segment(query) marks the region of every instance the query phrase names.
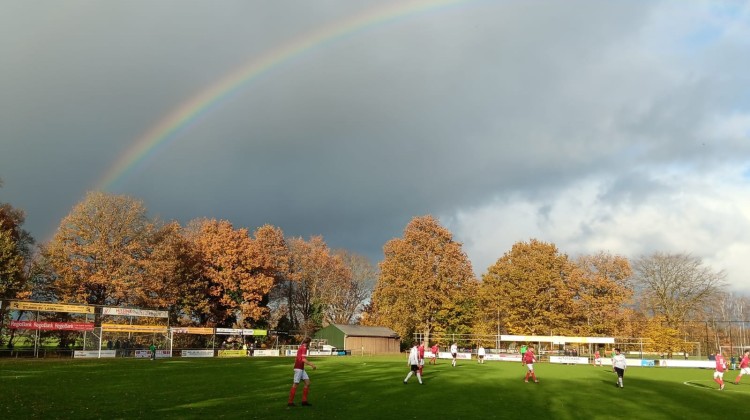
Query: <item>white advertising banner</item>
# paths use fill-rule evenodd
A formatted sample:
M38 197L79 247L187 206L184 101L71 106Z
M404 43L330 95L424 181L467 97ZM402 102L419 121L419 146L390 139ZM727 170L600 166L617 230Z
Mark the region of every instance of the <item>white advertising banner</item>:
M75 350L74 353L74 358L112 358L116 357L116 350Z
M521 357L520 355L498 354L486 354L485 356L485 360L499 361L520 362L521 362Z
M548 342L558 344L572 343L591 344L614 344L614 337L583 337L561 336L545 336L523 335L501 335L501 341L506 342Z
M214 356L214 350L209 350L205 349L207 350L182 350L181 352L181 356L184 357L209 357L209 358Z
M216 335L232 335L255 336L263 336L267 335L267 330L247 329L220 328L216 328Z
M586 357L570 356L550 356L550 363L569 364L588 364L590 360Z
M146 350L140 349L142 350L135 350L134 358L150 358L151 354L150 350ZM172 357L171 350L156 350L155 354L156 358L168 358Z
M460 352L458 353L457 354L457 360L469 360L473 357L471 353L464 353ZM452 354L449 352L439 352L438 358L443 359L452 359Z
M663 359L659 361L659 366L666 367L681 367L704 368L716 368L716 362L708 360L681 360Z
M271 349L257 349L253 351L253 357L277 357L281 354L280 353L278 349L275 350Z
M103 315L128 316L149 317L164 318L168 318L168 311L149 310L129 308L109 307L105 307L101 309Z

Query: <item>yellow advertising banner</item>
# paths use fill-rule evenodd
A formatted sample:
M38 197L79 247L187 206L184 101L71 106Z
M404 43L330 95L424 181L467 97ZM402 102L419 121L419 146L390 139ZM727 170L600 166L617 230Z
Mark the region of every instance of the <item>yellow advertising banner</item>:
M196 334L211 335L215 332L213 328L203 327L172 327L171 330L173 333Z
M101 324L102 331L109 332L130 332L153 333L160 333L167 334L168 326L139 325L108 324Z
M246 357L247 355L247 351L245 350L220 350L217 352L217 356L221 358L232 357Z
M27 310L31 311L54 312L83 313L90 314L94 314L94 306L60 304L48 303L32 302L12 301L9 305L10 310Z

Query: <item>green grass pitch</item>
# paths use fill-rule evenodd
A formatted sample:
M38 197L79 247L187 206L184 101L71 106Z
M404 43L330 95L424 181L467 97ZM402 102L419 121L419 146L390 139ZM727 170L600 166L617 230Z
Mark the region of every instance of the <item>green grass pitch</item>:
M427 419L693 419L733 419L750 418L750 377L745 376L740 386L731 384L738 371L725 373L726 389L718 392L710 369L628 367L623 390L615 387L616 375L607 367L556 365L541 362L535 365L539 383L523 383L524 368L520 363L461 361L454 369L447 360L440 360L437 366L425 365L424 385L419 385L414 376L406 386L402 382L408 371L405 357L370 357L349 356L310 358L319 368L309 372L312 382L309 397L312 407L300 407L301 387L297 393L296 407L286 407L292 376L292 358L192 359L162 359L154 361L134 359L56 360L0 359L0 419L54 419L212 418Z

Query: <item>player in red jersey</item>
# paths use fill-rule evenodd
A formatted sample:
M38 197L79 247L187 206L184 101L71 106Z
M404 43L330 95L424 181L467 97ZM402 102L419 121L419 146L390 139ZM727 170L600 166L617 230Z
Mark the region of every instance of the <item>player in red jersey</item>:
M740 371L739 375L735 378L734 384L739 385L742 376L747 374L750 375L750 350L745 350L742 358L740 364Z
M602 362L601 357L599 350L596 350L594 356L594 365L597 366L602 366Z
M716 383L720 385L720 390L724 390L724 385L723 376L726 369L726 363L724 358L721 353L717 353L715 357L716 369L713 376Z
M419 344L418 348L419 372L420 376L423 375L424 358L425 352L425 342L423 341Z
M294 375L293 384L290 391L288 402L288 406L294 406L294 400L297 387L301 379L305 384L303 389L302 406L312 406L308 401L308 395L310 383L310 379L305 370L305 365L310 365L314 371L317 367L307 360L307 353L309 344L312 340L308 337L306 337L298 349L294 366Z
M432 357L430 364L431 363L434 365L436 365L437 355L438 357L439 348L437 344L435 344L431 347Z
M538 383L534 370L533 365L536 360L533 350L533 346L529 346L526 352L523 357L523 361L527 367L527 372L525 378L525 382L528 382L530 376L532 377L535 383Z

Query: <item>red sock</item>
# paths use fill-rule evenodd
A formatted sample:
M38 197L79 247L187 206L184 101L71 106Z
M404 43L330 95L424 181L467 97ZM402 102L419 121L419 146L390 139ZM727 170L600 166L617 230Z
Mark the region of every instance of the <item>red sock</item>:
M528 370L525 376L525 381L528 381L529 375L529 373Z
M530 373L532 374L532 377L535 382L537 379L534 372Z
M735 383L739 383L741 378L741 375L740 375L736 377L735 382Z
M293 403L296 391L296 387L292 387L290 391L288 403Z
M303 388L303 397L302 401L304 402L308 401L307 400L309 389L308 385Z

